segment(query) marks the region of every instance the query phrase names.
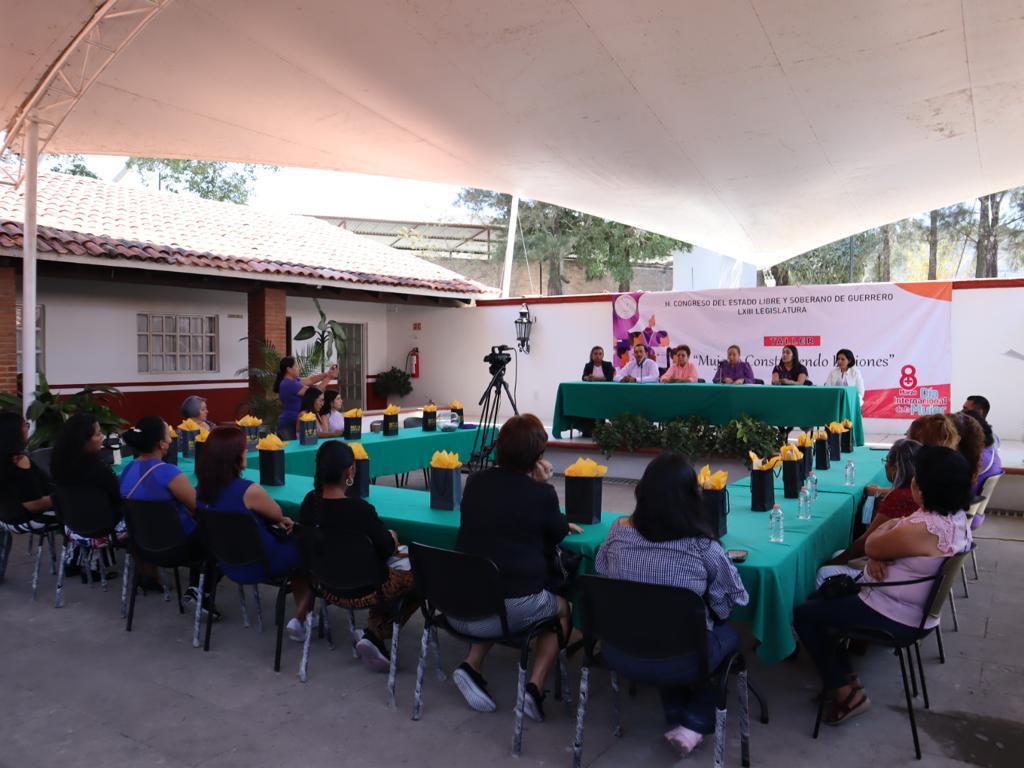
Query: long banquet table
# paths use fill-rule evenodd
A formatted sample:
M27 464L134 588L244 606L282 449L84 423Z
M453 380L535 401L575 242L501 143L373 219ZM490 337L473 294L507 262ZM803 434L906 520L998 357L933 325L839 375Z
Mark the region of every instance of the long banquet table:
M818 426L847 419L852 420L855 445L864 445L864 426L857 388L832 386L734 385L699 383L652 384L600 382L563 382L558 386L553 421L553 433L556 438L572 426L574 418L605 419L626 413L643 415L654 421L667 421L680 417L695 415L703 417L713 424L723 424L744 414L777 426Z
M817 566L849 541L855 505L853 496L846 493L821 493L814 505L811 520L797 520L795 500L778 499L785 515L785 538L783 543L769 543L768 538L768 514L750 512L750 489L740 485L729 486L731 510L723 547L748 550L749 558L737 567L750 596L750 603L734 612L733 618L751 623L754 636L760 641L757 653L764 663L776 663L791 654L795 645L790 627L793 608L813 591ZM429 492L372 484L369 499L386 525L396 531L403 543L414 541L447 548L454 547L459 526L459 512L429 509ZM567 548L583 555L582 572L593 572L596 554L618 514L605 513L600 524L584 526L584 533L571 535L562 543ZM285 485L265 488L288 515L296 517L303 498L313 487L309 477L288 475ZM248 469L245 477L258 481L258 470Z

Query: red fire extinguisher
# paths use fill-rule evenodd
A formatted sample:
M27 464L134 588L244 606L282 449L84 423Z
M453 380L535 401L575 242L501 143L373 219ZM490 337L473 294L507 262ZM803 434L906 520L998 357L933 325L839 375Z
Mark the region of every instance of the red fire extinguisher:
M420 355L418 347L414 348L408 353L407 358L409 371L412 378L420 378Z

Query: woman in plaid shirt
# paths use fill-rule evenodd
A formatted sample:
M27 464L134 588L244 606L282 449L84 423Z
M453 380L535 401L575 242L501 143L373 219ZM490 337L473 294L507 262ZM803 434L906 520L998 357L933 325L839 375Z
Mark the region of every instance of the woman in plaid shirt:
M600 574L613 578L684 588L703 596L707 609L708 669L714 669L730 653L739 648L739 636L726 621L734 606L747 604L748 596L736 569L718 540L713 526L704 513L696 473L684 455L666 452L651 461L636 489L636 506L633 515L619 518L598 553L595 566ZM640 678L653 674L673 683L659 689L668 729L664 738L684 756L698 746L704 735L715 732L714 691L701 689L694 691L688 686L699 677L699 662L692 656L655 660L632 659L606 644L601 652L628 677L630 665L634 665Z

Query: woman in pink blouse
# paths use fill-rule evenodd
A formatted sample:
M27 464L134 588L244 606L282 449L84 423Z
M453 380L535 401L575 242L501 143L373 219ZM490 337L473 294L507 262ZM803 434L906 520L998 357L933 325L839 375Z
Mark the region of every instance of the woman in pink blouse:
M690 348L686 344L676 347L672 352L672 364L660 378L660 382L698 382L698 372L696 367L689 359L691 352Z
M864 543L869 560L861 581L864 585L860 593L836 599L811 599L794 610L794 625L800 640L813 660L829 694L830 701L823 719L826 724L838 725L870 708L870 699L836 639L837 632L849 627L862 627L887 632L899 642L911 642L936 625L938 620L925 616L926 603L945 559L970 548L971 534L965 511L971 502L971 472L965 459L956 451L941 446L924 446L917 453L911 491L920 509L908 516L891 520L879 526ZM882 583L922 580L910 585L887 587Z

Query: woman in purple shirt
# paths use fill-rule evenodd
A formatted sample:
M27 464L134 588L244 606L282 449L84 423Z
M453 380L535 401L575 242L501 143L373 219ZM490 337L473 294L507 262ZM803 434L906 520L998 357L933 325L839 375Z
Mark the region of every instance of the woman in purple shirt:
M296 440L296 423L302 406L302 397L309 386L324 381L338 378L338 365L332 364L326 373L314 374L300 379L300 366L294 357L289 356L281 359L277 376L272 390L279 395L282 407L277 426L277 435L284 440Z
M720 362L713 379L713 383L736 384L752 384L756 382L750 364L740 360L741 351L738 345L731 345L727 351L727 360Z

